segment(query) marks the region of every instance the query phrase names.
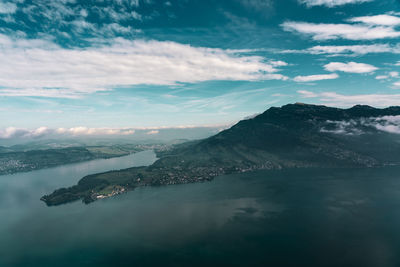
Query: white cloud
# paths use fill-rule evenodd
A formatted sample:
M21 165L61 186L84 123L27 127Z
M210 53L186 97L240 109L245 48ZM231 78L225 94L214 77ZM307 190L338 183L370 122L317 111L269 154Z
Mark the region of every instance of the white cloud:
M343 5L348 4L355 4L373 1L374 0L298 0L301 4L305 4L309 7L317 6L321 6L334 7Z
M320 131L322 132L329 133L347 135L359 135L363 133L364 132L357 128L361 125L360 124L359 120L338 121L333 121L328 120L326 123L325 127L322 127Z
M382 116L380 117L375 117L355 119L339 121L327 121L326 126L321 128L321 132L325 132L337 134L354 135L359 135L371 131L365 127L389 133L400 134L400 116Z
M323 80L335 79L339 77L340 76L335 73L331 73L333 74L322 74L318 75L300 76L296 76L293 80L297 82L309 82Z
M16 4L12 3L6 3L0 2L0 14L12 14L16 12L17 8Z
M350 73L369 73L374 71L378 69L378 68L372 65L363 63L350 62L346 63L336 62L332 62L325 65L324 64L324 68L328 71L334 72L335 71L340 71Z
M98 128L78 127L74 127L68 129L60 128L56 129L57 134L58 133L68 133L75 136L78 135L127 135L134 134L135 131L132 129L123 129L102 128Z
M374 118L373 118L371 123L369 124L375 127L376 129L387 132L391 133L400 134L400 116L382 116L384 117Z
M148 135L154 135L159 133L159 131L157 130L152 130L146 133Z
M312 54L335 54L340 55L353 53L351 54L362 55L372 53L400 53L400 46L393 47L387 44L373 44L371 45L355 45L333 46L320 46L320 45L312 47L304 51Z
M275 67L289 66L287 65L290 65L286 62L282 61L269 61L268 63Z
M0 128L0 139L23 138L37 138L45 136L65 135L72 136L91 136L114 135L131 135L135 133L135 129L131 128L95 128L81 127L63 128L51 129L47 127L40 127L32 130L26 129L22 129L13 127L9 127L2 130Z
M284 66L283 62L275 63L266 63L264 58L257 56L245 56L234 51L202 47L195 47L174 42L146 41L142 40L130 41L123 39L114 39L113 44L83 49L64 49L51 42L42 40L14 40L0 34L0 57L2 61L0 68L0 88L0 95L17 96L23 96L76 97L83 94L99 91L109 90L117 86L129 86L142 84L163 85L172 85L182 82L190 83L211 80L246 80L287 79L285 75L278 74L275 66Z
M380 80L386 79L389 78L387 75L379 75L375 77L375 79Z
M30 133L32 136L33 137L39 137L43 136L47 134L52 131L47 127L40 127L36 129L30 132Z
M379 75L375 77L375 79L380 80L391 80L391 78L396 78L400 77L400 76L399 72L395 71L391 71L384 75Z
M395 83L394 81L393 86L395 89L400 89L400 81L396 82Z
M4 129L0 129L0 139L24 139L47 138L81 137L82 136L125 136L125 137L136 134L143 135L152 135L159 134L161 130L184 129L216 128L221 128L225 129L228 125L205 125L201 126L189 125L182 125L173 127L169 126L147 127L135 127L113 128L96 128L80 126L79 127L63 128L55 128L41 127L34 129L29 129L10 127Z
M22 137L26 135L29 131L23 129L19 129L14 127L9 127L3 130L0 130L0 138L3 139L13 138Z
M400 101L400 94L372 94L350 95L345 95L334 92L323 92L319 93L303 90L297 92L304 98L314 98L326 105L330 106L341 107L346 107L353 106L358 104L362 104L380 107L384 107L396 105L399 105Z
M296 22L288 21L281 24L284 30L292 32L298 32L298 33L310 36L315 40L349 39L350 40L371 40L389 38L395 38L400 37L400 32L396 31L393 27L389 26L377 26L362 24L325 24L321 23L321 24L302 22Z
M361 22L367 24L376 25L389 26L393 26L400 25L400 17L383 14L383 15L368 16L356 17L349 19L350 22Z
M279 53L290 53L297 54L295 53L304 54L320 55L337 56L356 56L368 54L373 53L389 53L400 54L400 45L392 46L388 44L373 44L369 45L327 45L323 46L319 45L311 47L307 49L299 50L284 50Z

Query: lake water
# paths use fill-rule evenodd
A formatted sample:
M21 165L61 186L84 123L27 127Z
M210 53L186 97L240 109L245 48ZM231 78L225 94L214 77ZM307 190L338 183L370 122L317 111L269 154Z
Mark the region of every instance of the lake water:
M55 207L47 207L39 198L59 187L72 185L85 175L96 172L150 164L156 159L153 152L147 151L124 157L69 165L55 168L13 175L0 176L0 266L224 266L400 266L400 168L348 170L302 170L266 171L218 177L213 182L170 186L141 188L126 194L84 205L81 201Z

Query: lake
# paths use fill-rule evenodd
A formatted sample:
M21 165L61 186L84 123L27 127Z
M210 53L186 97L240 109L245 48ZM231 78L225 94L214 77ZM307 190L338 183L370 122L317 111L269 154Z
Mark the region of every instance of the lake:
M19 174L0 176L0 266L329 266L400 266L400 167L373 169L329 169L269 171L222 176L211 182L159 187L147 187L86 205L79 201L61 206L48 207L38 199L57 188L73 185L85 175L103 171L151 164L157 158L151 150L123 157L86 162Z

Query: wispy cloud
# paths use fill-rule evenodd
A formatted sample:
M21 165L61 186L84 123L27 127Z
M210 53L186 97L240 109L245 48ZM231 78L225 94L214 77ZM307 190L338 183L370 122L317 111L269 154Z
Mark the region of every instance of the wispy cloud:
M25 138L38 138L46 136L67 136L65 135L74 136L80 136L91 135L95 136L110 135L130 135L135 133L135 130L130 128L92 128L84 127L62 128L52 129L44 126L32 130L12 127L9 127L0 131L0 139Z
M363 63L349 62L345 63L339 62L331 62L323 66L328 71L334 72L335 71L340 71L350 73L369 73L374 71L378 69L378 68L372 65Z
M243 6L248 9L253 10L265 12L273 8L273 1L271 0L235 0L238 2Z
M348 20L351 22L361 22L366 24L375 25L391 26L395 26L400 25L400 17L384 14L383 15L367 16L355 17Z
M150 16L144 16L138 12L138 1L131 1L109 0L106 4L93 0L85 1L85 5L80 1L73 0L51 1L47 0L39 1L24 1L18 0L25 3L18 5L19 16L17 19L14 15L14 21L16 18L16 24L23 27L34 24L38 31L53 36L51 37L60 36L69 40L71 45L75 40L84 41L84 38L92 37L105 38L113 38L117 36L122 36L133 37L138 30L132 25L137 25L137 23L145 19L150 19ZM150 1L143 1L144 5Z
M345 56L343 55L352 56L363 55L373 53L391 53L400 54L400 45L393 46L386 44L372 44L370 45L331 45L323 46L319 45L311 47L307 49L301 50L285 50L281 53L300 53L318 55L323 55L325 54L331 56Z
M159 133L159 130L152 130L150 131L149 131L145 134L150 135L154 135Z
M191 83L212 80L247 80L254 81L258 80L279 79L284 80L288 78L278 73L277 66L284 66L283 61L266 62L263 57L243 55L234 51L203 47L195 47L174 42L147 41L141 40L130 41L123 39L116 39L109 45L104 45L82 49L68 49L62 48L51 42L40 40L13 39L0 34L0 57L2 61L0 68L0 95L21 96L78 97L83 94L108 90L120 86L130 86L142 84L159 85L173 85L179 83Z
M304 4L309 7L317 6L321 6L332 7L341 6L347 4L356 4L374 1L372 0L297 0L300 2L298 3Z
M336 79L340 76L335 73L331 73L333 74L322 74L316 75L300 76L296 76L293 80L297 82L308 82L324 80Z
M400 134L400 116L385 116L381 117L372 119L372 122L369 124L375 127L376 129L387 132L391 133Z
M124 136L126 137L139 134L140 135L152 135L159 134L161 131L195 129L213 128L223 129L227 127L227 125L209 125L201 126L184 125L173 127L168 126L148 127L134 127L112 128L96 128L83 126L67 128L51 128L43 126L33 129L29 129L12 127L8 127L4 129L0 129L0 139L28 139L49 138L72 137L87 137L94 136L92 137L111 136Z
M317 101L321 102L326 105L333 106L347 107L359 104L372 105L370 106L384 107L396 105L400 104L400 94L369 94L349 95L345 95L334 92L314 92L303 90L298 91L301 97L313 99L313 101Z
M125 128L92 128L84 127L80 126L82 127L76 127L65 129L67 128L60 128L53 130L58 134L70 134L74 136L81 135L130 135L135 133L135 129Z
M358 121L354 120L350 120L346 121L327 121L325 125L319 130L324 133L328 133L344 135L358 135L363 134L363 131L359 130L359 125Z
M14 3L8 3L0 2L0 14L12 14L16 12L17 8L16 4Z
M336 134L353 135L358 135L366 133L372 130L376 130L394 134L400 134L400 116L383 116L379 117L375 117L355 119L338 121L327 121L325 126L321 128L321 132L324 132Z
M209 97L205 97L192 99L188 99L184 101L180 104L180 107L187 111L194 112L204 112L208 110L217 110L221 113L233 110L238 107L252 102L255 103L255 99L262 97L268 89L266 87L261 89L257 89L241 91L236 91L223 94L217 96ZM275 99L273 100L268 100L273 102L277 100Z
M400 77L400 76L399 72L395 71L392 71L388 72L384 75L379 75L375 77L375 79L380 80L392 80Z
M370 40L400 37L400 32L395 29L396 24L391 24L388 20L382 19L379 15L374 17L351 18L347 21L354 22L358 21L362 23L350 24L333 24L317 23L299 22L289 21L285 22L281 25L285 31L296 32L305 35L310 36L315 40L329 40L338 39L361 40ZM377 23L374 24L370 23L373 21Z

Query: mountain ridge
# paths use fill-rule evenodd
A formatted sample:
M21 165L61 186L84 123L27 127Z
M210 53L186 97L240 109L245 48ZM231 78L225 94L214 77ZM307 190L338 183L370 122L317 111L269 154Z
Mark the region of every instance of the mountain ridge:
M83 199L85 203L131 190L139 186L175 184L206 181L220 175L239 172L245 172L260 169L303 168L318 167L376 167L400 163L400 135L379 130L371 118L400 115L400 107L396 106L380 109L364 105L358 105L348 109L335 108L318 105L296 103L277 107L273 107L253 118L240 121L230 128L208 138L178 145L167 151L158 151L159 160L147 167L139 167L91 175L82 178L77 185L57 190L41 198L48 205L56 205L66 203L78 199Z

